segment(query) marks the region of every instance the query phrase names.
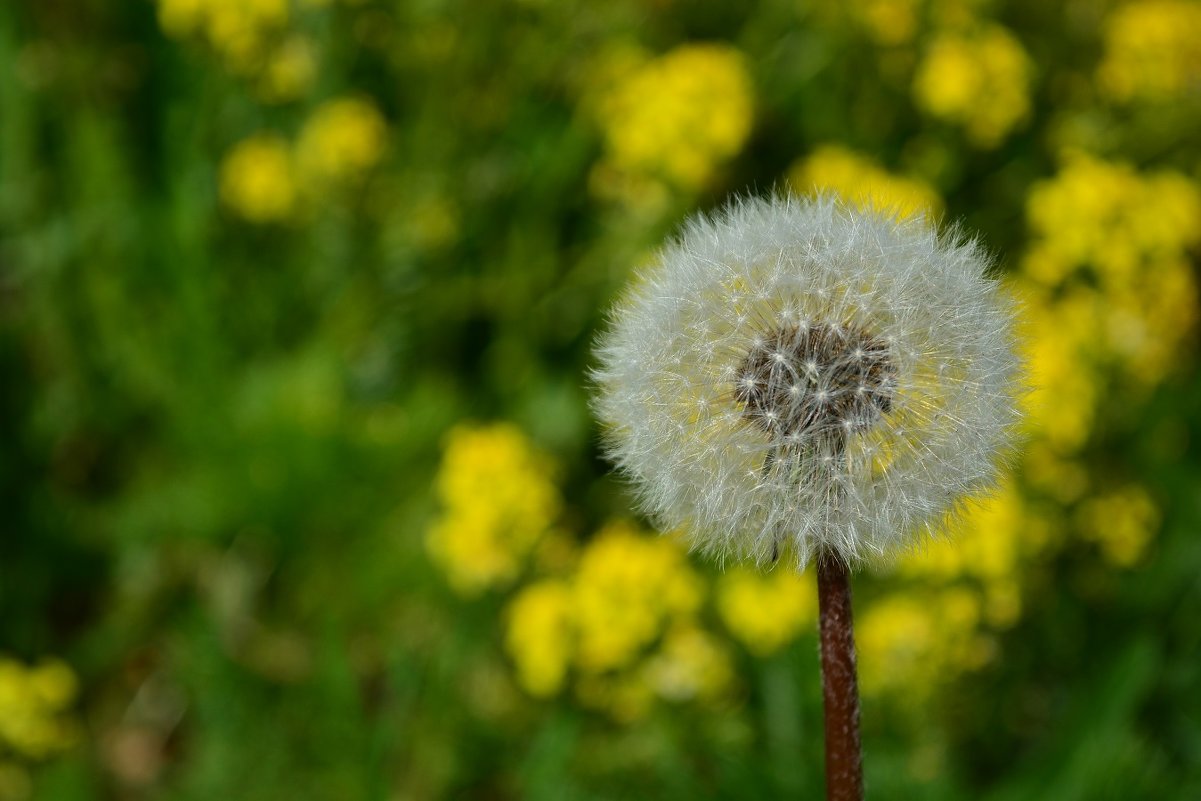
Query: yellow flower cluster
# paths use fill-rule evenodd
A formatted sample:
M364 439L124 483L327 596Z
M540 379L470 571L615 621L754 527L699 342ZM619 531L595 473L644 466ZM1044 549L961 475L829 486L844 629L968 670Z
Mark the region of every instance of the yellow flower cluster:
M550 531L561 511L561 498L552 478L552 466L514 425L499 424L481 428L458 427L449 434L443 460L436 479L436 491L444 511L427 533L427 548L455 589L466 596L513 582L521 573L534 549Z
M620 718L638 717L656 697L674 701L713 698L729 685L732 675L727 655L718 641L702 629L697 616L705 596L705 585L689 565L684 550L673 540L651 536L621 522L608 525L583 549L576 564L564 576L537 581L524 587L510 603L505 643L523 687L533 695L547 697L560 692L573 668L578 675L575 689L583 702L606 709Z
M752 122L753 90L743 54L723 44L692 44L681 46L658 58L629 63L600 90L594 104L604 138L605 156L593 174L593 185L600 193L618 192L625 183L643 181L659 182L687 192L705 187L721 164L738 153L748 138Z
M1181 342L1194 325L1197 314L1195 285L1187 250L1201 241L1201 194L1186 177L1171 172L1143 175L1127 164L1109 163L1080 154L1070 157L1057 176L1034 187L1028 198L1027 216L1033 242L1022 264L1033 306L1047 311L1036 317L1034 368L1040 381L1033 412L1048 431L1047 436L1064 450L1081 444L1083 428L1065 420L1055 405L1077 393L1091 398L1082 368L1112 365L1144 385L1156 384L1175 362ZM1067 361L1084 367L1069 368Z
M1201 4L1190 0L1151 0L1123 5L1111 13L1106 20L1104 34L1104 56L1097 73L1098 84L1105 94L1118 101L1125 102L1133 100L1169 101L1201 92Z
M1091 480L1078 455L1091 433L1098 403L1117 390L1130 399L1160 382L1179 361L1180 350L1197 321L1196 287L1188 252L1201 241L1201 192L1186 177L1170 171L1143 175L1128 164L1107 162L1082 154L1072 154L1055 177L1034 186L1029 195L1026 212L1032 241L1022 263L1023 287L1030 313L1028 337L1033 389L1028 403L1032 438L1026 463L1028 479L1062 504L1076 503L1075 522L1081 537L1096 542L1103 557L1115 567L1130 567L1143 555L1158 526L1159 512L1147 492L1136 484L1080 502Z
M1083 537L1097 543L1106 559L1112 564L1122 567L1130 567L1139 561L1160 523L1160 512L1145 490L1137 485L1130 485L1113 492L1088 500L1078 509L1078 525Z
M1173 173L1142 175L1129 166L1077 155L1070 158L1057 176L1032 188L1026 208L1032 243L1023 261L1020 287L1027 309L1026 341L1033 389L1027 403L1031 438L1024 464L1026 479L1060 504L1075 505L1074 522L1081 537L1096 543L1103 557L1115 567L1129 567L1143 555L1159 523L1159 511L1146 491L1135 484L1082 501L1091 479L1077 455L1090 436L1106 373L1116 371L1125 393L1157 383L1176 362L1182 342L1196 319L1196 291L1187 252L1201 240L1201 196L1188 179ZM908 584L868 606L861 616L859 634L864 691L887 695L929 686L935 678L971 669L991 656L994 632L1015 623L1021 612L1020 572L1024 562L1051 544L1066 522L1036 511L1011 482L972 512L954 541L935 543L901 562L898 576Z
M157 0L159 22L165 33L176 38L197 37L203 40L219 54L235 73L259 77L261 93L265 99L276 101L290 100L300 96L310 87L316 72L316 61L308 39L287 33L292 11L288 0Z
M817 596L812 570L802 574L783 568L767 573L741 567L727 571L716 583L716 602L718 611L728 630L756 656L768 656L795 639L802 630L813 629L817 615Z
M248 221L258 223L281 222L292 218L300 208L302 198L315 202L327 190L358 181L381 160L386 146L387 128L382 115L372 102L358 98L339 98L320 105L304 124L294 147L281 137L271 134L256 134L237 144L223 159L220 169L220 190L222 201L233 211Z
M937 689L939 681L985 664L995 652L995 632L1015 624L1021 613L1021 590L1019 579L1023 562L1043 547L1049 536L1048 522L1031 514L1016 487L1008 481L995 496L977 504L950 538L933 542L900 560L896 573L902 583L866 607L857 624L864 694L915 698Z
M26 759L40 760L71 747L79 737L76 725L66 713L77 693L77 680L71 669L63 662L51 659L30 667L8 657L0 657L0 752L6 750Z
M1032 63L1018 40L1004 27L988 24L967 33L948 31L936 35L928 47L914 77L913 92L919 106L933 116L963 126L970 141L981 148L991 148L1000 144L1030 113L1029 85L1032 77Z
M964 671L985 665L993 653L993 642L978 631L980 620L979 598L973 590L952 588L939 591L926 590L920 593L896 593L877 600L856 622L857 645L859 649L860 683L865 696L889 695L902 702L917 702L937 689L941 682Z
M816 148L810 155L797 161L788 171L788 181L795 192L830 191L837 193L845 200L858 206L888 209L903 218L922 213L936 216L942 211L942 201L937 192L927 183L919 179L894 175L869 158L839 145L827 145Z

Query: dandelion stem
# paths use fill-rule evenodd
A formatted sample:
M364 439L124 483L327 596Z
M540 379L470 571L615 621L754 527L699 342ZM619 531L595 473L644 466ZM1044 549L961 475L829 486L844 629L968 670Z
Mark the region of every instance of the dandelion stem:
M856 657L853 634L851 590L849 572L845 562L833 553L825 553L817 561L822 671L825 724L825 756L827 791L827 801L861 801L864 797L859 722L860 712L856 673Z

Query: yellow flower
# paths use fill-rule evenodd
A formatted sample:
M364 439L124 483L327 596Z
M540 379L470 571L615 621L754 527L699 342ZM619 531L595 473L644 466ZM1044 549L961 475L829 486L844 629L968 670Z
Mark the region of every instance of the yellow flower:
M913 89L918 105L935 117L963 126L970 140L979 147L989 148L997 146L1010 132L1027 118L1030 109L1029 88L1032 72L1030 59L1016 38L1002 26L988 25L973 33L945 32L936 36L928 48L915 76Z
M546 697L556 694L562 687L572 656L571 590L564 582L556 580L544 580L529 585L522 589L509 606L505 645L517 668L518 679L523 688L533 696Z
M177 37L200 35L239 72L247 72L256 68L270 37L285 26L289 19L288 0L158 0L158 13L160 24L168 35Z
M733 676L728 655L719 642L699 627L697 615L705 588L688 563L683 550L673 539L652 537L621 521L604 527L583 550L577 563L561 578L542 579L523 588L507 606L505 646L514 663L519 683L533 696L548 698L561 690L572 667L576 670L575 691L585 705L603 710L623 721L644 715L656 697L677 702L717 698L731 683Z
M908 217L918 213L936 215L942 211L942 202L937 192L923 180L893 175L869 158L838 145L827 145L816 148L809 156L796 162L789 170L788 179L793 189L799 193L814 191L834 191L845 200L861 208L874 208L892 210L900 217Z
M297 191L290 149L285 141L275 135L259 134L242 141L224 159L220 168L220 191L223 202L243 218L256 223L276 222L287 219L294 211L297 199Z
M0 657L0 748L6 748L29 759L40 760L71 747L77 739L77 726L66 714L68 706L73 702L77 691L76 678L68 666L57 660L47 660L35 667L28 667L10 658Z
M374 104L367 100L356 98L343 98L327 102L316 110L301 130L297 145L297 163L303 178L316 188L329 184L356 178L373 168L382 158L386 144L387 128L382 116Z
M260 90L265 99L275 102L289 101L301 97L311 86L316 74L317 63L311 45L304 37L294 36L272 51L263 68L259 83Z
M717 167L739 151L749 135L752 119L752 87L742 54L728 46L713 44L693 44L681 46L663 56L629 68L603 90L596 105L605 142L606 158L598 168L639 176L658 178L686 191L704 187Z
M575 617L578 633L578 664L586 671L599 672L627 666L660 635L669 621L695 612L701 603L703 587L688 563L683 548L671 539L650 537L626 523L612 523L599 533L583 552L573 584Z
M917 31L921 0L854 0L851 5L852 11L872 39L880 45L902 45L912 41Z
M192 34L201 27L206 19L210 0L158 0L158 14L159 24L168 35L180 37Z
M941 591L916 594L895 594L882 599L867 608L857 622L856 636L863 693L869 696L891 695L901 702L918 700L934 691L940 682L959 672L980 667L992 657L995 647L992 639L978 631L981 609L980 596L966 589L952 587Z
M1134 100L1169 101L1196 92L1201 80L1201 4L1180 0L1152 0L1120 6L1106 18L1104 34L1105 54L1096 76L1103 92L1113 99L1123 102Z
M1064 294L1052 303L1033 293L1027 308L1027 338L1024 345L1028 358L1032 391L1026 399L1027 428L1060 453L1075 453L1085 444L1092 430L1098 396L1097 358L1094 353L1100 311L1097 293L1087 288L1080 288Z
M1018 620L1021 610L1018 578L1023 559L1042 546L1047 537L1046 524L1029 513L1020 492L1011 480L1007 480L994 495L976 502L962 519L953 537L931 542L925 547L906 555L900 562L898 573L931 589L955 586L966 593L971 587L975 604L980 608L983 621L996 628L1008 627Z
M1034 302L1047 304L1051 317L1048 336L1057 338L1069 361L1083 358L1086 364L1116 363L1145 384L1155 384L1173 365L1179 344L1193 326L1197 316L1195 284L1187 251L1201 240L1201 194L1187 178L1171 171L1144 175L1125 163L1109 163L1081 154L1073 154L1055 177L1034 186L1027 201L1027 216L1033 242L1022 264Z
M441 467L436 480L437 492L445 511L427 533L427 546L436 563L443 569L453 587L467 596L514 580L523 568L531 552L547 533L559 514L561 499L551 477L552 468L516 427L504 423L484 428L457 427L450 433Z
M715 638L694 624L682 624L673 627L666 635L658 652L647 661L645 668L645 679L659 697L676 702L715 698L727 689L733 681L733 670L727 653Z
M1141 486L1131 485L1088 501L1078 510L1078 523L1084 537L1098 543L1105 558L1116 567L1132 567L1142 556L1160 523L1160 512L1146 491Z
M816 592L811 571L801 574L782 569L767 573L740 567L728 571L719 579L716 590L716 601L718 612L729 631L759 657L768 656L788 643L804 628L812 626L816 619Z

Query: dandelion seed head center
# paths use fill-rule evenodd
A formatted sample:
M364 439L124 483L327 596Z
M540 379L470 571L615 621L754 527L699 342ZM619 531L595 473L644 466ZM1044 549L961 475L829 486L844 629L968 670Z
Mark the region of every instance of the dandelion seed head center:
M868 429L892 409L896 370L888 343L855 326L812 322L806 325L784 325L765 335L755 337L735 372L737 378L735 393L744 417L773 437L794 443L832 429L850 432Z

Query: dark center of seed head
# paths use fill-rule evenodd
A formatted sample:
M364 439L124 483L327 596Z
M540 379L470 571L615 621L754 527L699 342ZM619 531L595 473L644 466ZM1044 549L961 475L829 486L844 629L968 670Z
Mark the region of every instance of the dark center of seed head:
M798 444L810 438L825 438L845 444L848 434L867 429L891 410L896 387L896 370L885 343L856 327L825 324L781 327L755 343L737 368L735 393L746 417L783 444Z

